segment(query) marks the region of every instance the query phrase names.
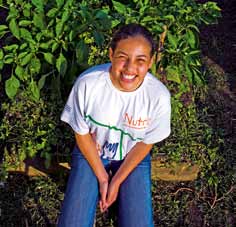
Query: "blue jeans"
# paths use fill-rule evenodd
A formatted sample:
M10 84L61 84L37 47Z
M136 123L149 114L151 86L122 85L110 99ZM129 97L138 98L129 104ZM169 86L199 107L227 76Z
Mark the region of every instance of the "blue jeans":
M91 227L93 226L99 195L98 181L93 171L87 161L76 146L72 154L72 162L71 169L60 217L59 216L58 227ZM120 186L117 202L117 219L119 227L153 227L152 206L151 194L150 161L150 155L147 155L143 161L136 167ZM105 159L102 159L104 166L108 172L114 175L122 163L122 161L113 161Z

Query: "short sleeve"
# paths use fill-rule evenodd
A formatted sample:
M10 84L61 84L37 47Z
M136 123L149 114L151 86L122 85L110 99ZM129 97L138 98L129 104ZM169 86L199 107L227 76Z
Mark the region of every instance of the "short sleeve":
M61 120L69 124L76 133L83 135L88 133L89 132L89 128L85 120L85 91L86 93L85 85L81 80L77 80L71 91L63 111L61 115Z
M143 142L147 144L153 144L161 141L168 137L171 131L170 123L171 121L171 109L170 94L169 92L165 92L159 99L157 105L153 108L153 112L151 114L152 118L151 116L150 122L144 137Z

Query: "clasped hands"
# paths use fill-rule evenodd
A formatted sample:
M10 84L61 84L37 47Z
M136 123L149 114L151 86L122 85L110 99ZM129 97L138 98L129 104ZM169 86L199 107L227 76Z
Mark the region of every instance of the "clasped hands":
M101 212L102 212L106 211L109 206L117 199L118 194L120 185L114 176L110 182L107 180L109 179L100 181L99 182L100 199L99 204L100 208Z

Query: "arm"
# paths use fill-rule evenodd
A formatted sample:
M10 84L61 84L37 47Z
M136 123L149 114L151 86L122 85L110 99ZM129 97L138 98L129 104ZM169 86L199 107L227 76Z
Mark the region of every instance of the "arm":
M142 142L140 142L135 145L127 155L125 159L120 167L112 179L112 180L109 186L108 193L107 202L107 206L109 206L116 200L118 193L119 188L121 184L126 178L133 170L146 156L150 151L153 145L151 144L146 144Z
M103 207L107 206L106 205L106 198L108 186L108 175L99 156L96 146L93 140L91 135L89 133L84 135L80 135L76 133L75 134L76 142L79 147L81 152L84 156L88 162L97 178L99 183L99 188L101 196L100 206L102 211L103 211Z

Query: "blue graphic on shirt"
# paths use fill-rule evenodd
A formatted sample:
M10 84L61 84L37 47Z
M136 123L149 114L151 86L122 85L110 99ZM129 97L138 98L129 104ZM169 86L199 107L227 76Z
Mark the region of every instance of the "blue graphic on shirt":
M119 144L120 143L110 143L107 141L106 141L103 146L102 149L102 153L101 157L105 159L113 159L115 157Z

